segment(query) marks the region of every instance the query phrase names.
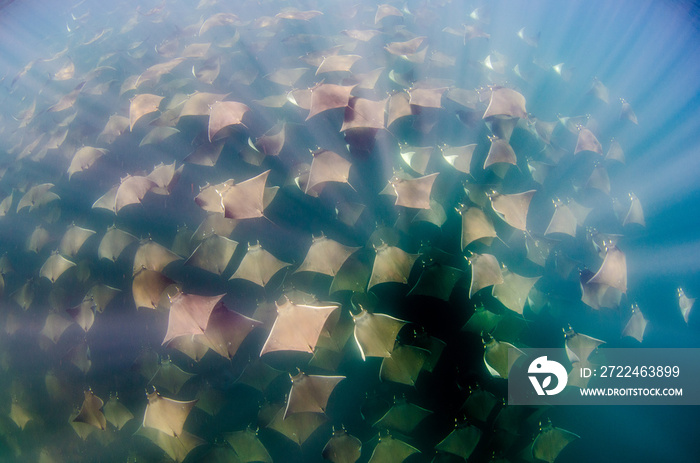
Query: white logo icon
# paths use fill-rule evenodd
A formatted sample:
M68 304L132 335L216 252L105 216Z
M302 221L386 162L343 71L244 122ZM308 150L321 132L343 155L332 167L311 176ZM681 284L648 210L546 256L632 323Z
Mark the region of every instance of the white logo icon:
M546 356L537 357L529 366L528 373L532 375L528 377L538 395L555 395L561 392L565 387L567 383L568 377L566 370L561 364L555 361L548 360ZM540 385L538 378L531 374L547 374ZM557 379L556 387L549 389L552 378L553 374Z

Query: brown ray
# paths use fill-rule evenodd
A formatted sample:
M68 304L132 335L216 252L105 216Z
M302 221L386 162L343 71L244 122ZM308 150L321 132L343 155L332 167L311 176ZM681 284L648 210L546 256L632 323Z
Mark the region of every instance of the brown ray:
M194 243L200 242L213 235L218 235L224 237L229 237L237 225L237 221L233 219L228 219L223 216L223 210L221 214L210 214L205 218L192 235L191 241Z
M556 199L554 202L555 207L555 211L550 221L544 234L545 236L551 234L565 234L576 238L577 221L575 215L567 205Z
M354 463L360 458L361 454L362 442L358 439L347 432L344 427L340 429L334 429L333 434L322 450L322 454L323 458L334 463Z
M17 212L18 212L26 207L30 207L30 210L38 204L45 203L44 197L51 192L49 190L55 186L51 183L46 183L44 184L36 185L32 187L24 194L20 200L17 205Z
M350 95L355 85L344 86L333 84L327 84L321 83L310 89L311 95L309 114L306 119L307 120L316 115L327 110L338 108L343 108L348 106Z
M166 344L169 341L177 337L190 334L194 335L199 334L203 334L207 327L211 313L224 295L213 296L209 297L179 292L174 296L169 296L170 306L168 325L167 331L163 340L162 344Z
M322 235L319 237L313 237L312 243L303 262L294 272L313 272L320 273L331 276L335 276L340 268L352 253L361 248L345 246Z
M442 108L441 101L443 93L448 89L446 88L413 88L408 90L409 96L409 105L427 108L434 108L438 109Z
M396 197L395 205L421 209L430 209L430 195L434 183L439 173L436 173L414 179L404 179L394 176L389 182L395 191Z
M317 187L328 182L348 183L349 173L351 167L351 163L339 155L329 150L320 150L313 153L313 159L305 191L308 194Z
M342 55L338 54L325 57L317 69L315 75L331 72L350 72L350 70L355 63L362 58L360 55Z
M166 288L174 283L174 282L160 273L152 270L143 268L134 275L132 285L132 292L135 304L137 308L143 307L155 309L158 307L162 293Z
M107 230L100 243L98 249L98 257L107 259L112 261L116 261L124 250L127 247L138 240L136 237L113 226Z
M497 87L492 89L489 105L481 119L486 119L492 117L509 117L527 119L526 101L523 95L514 90L503 87Z
M394 438L390 435L380 436L378 443L374 449L368 463L397 463L402 462L415 453L420 453L420 451L414 447L400 440Z
M178 57L163 63L159 63L149 67L139 76L134 85L134 88L137 88L146 82L153 81L154 83L158 83L163 75L170 73L172 70L185 60L183 57Z
M470 289L469 294L470 299L480 290L486 287L503 283L503 278L500 265L496 257L490 254L479 254L473 253L468 259L472 272Z
M354 336L362 357L364 361L368 357L390 357L394 348L397 335L406 322L402 320L383 314L374 314L369 312L362 308L358 315L352 314L355 325Z
M321 413L325 413L328 400L336 385L346 377L344 376L329 376L307 375L303 372L299 371L297 375L293 376L290 375L292 385L290 390L284 415L285 419L293 414L305 412Z
M139 147L145 146L151 144L157 144L162 142L168 138L181 132L177 129L172 127L162 126L158 126L151 129L142 139L139 144Z
M134 274L143 269L147 269L160 272L170 263L181 259L181 257L149 238L142 241L135 254L132 269Z
M151 94L140 94L135 96L130 100L129 117L129 128L131 132L134 126L139 119L148 114L158 111L158 109L163 97Z
M80 250L86 240L96 233L95 231L82 228L73 224L74 225L69 226L63 236L59 245L59 252L62 254L73 258Z
M41 334L56 344L57 344L66 329L70 327L74 322L56 313L50 313L47 317L40 333Z
M207 166L215 166L223 150L224 142L222 141L212 143L202 143L182 161L186 163Z
M94 323L95 317L95 304L90 300L83 300L78 306L65 310L83 330L83 331L88 332Z
M568 359L573 363L576 362L588 362L590 356L600 345L604 344L604 341L582 334L576 332L569 326L567 330L565 330L565 348Z
M260 440L256 431L249 427L244 430L224 434L224 438L231 446L241 462L254 462L273 463L272 458L263 444Z
M239 124L245 126L242 122L242 118L250 108L245 104L233 101L215 101L210 107L208 129L208 136L210 143L220 131L226 127Z
M75 103L81 91L85 84L85 80L76 86L71 92L65 95L54 105L48 108L46 112L59 112L72 107Z
M394 55L400 56L405 55L410 55L416 53L427 37L423 36L419 36L404 42L392 42L384 47L388 52Z
M103 405L103 412L106 420L116 428L120 431L127 422L134 418L134 415L119 401L117 395L109 397L111 398Z
M278 156L282 150L285 144L286 132L286 123L282 122L276 124L261 136L255 140L254 145L257 150L267 156Z
M407 435L413 432L420 422L433 413L433 412L418 406L414 404L408 403L405 397L401 398L395 398L392 407L378 420L371 426L381 429L388 429L395 430L403 434Z
M228 309L223 304L219 304L211 313L208 324L202 336L197 336L197 341L205 345L209 348L223 357L231 360L242 343L251 331L256 327L263 323Z
M469 425L457 425L454 430L439 443L435 447L436 450L457 456L467 461L476 447L482 435L482 431L478 427Z
M224 207L224 214L226 218L239 219L243 219L263 217L263 211L266 205L264 201L265 191L265 185L269 172L269 170L262 173L257 176L237 184L226 185L221 192L221 201Z
M196 362L199 362L209 350L210 348L199 342L196 335L185 335L172 339L167 345L168 348L176 349L189 357Z
M265 76L266 79L274 83L288 87L293 87L298 82L301 77L309 71L309 69L304 67L302 68L284 68L278 69Z
M182 165L176 169L176 161L168 165L161 163L155 167L148 175L146 178L153 181L156 185L156 186L150 190L155 194L162 195L169 195L172 190L177 183L183 171L184 165Z
M592 132L588 129L584 127L580 127L578 137L577 144L575 149L574 154L584 151L589 151L597 153L603 155L602 148L600 143Z
M389 127L398 119L408 116L414 115L414 111L409 102L409 95L405 92L396 92L389 97L389 101L387 111L388 112L386 126Z
M521 230L526 231L526 222L529 206L533 196L537 190L530 190L522 193L512 194L500 194L493 191L488 195L493 209L506 223L515 228Z
M494 377L507 379L511 368L516 359L523 353L513 345L507 342L498 341L490 336L488 341L485 341L484 349L484 362L490 374ZM514 351L509 353L510 348ZM512 355L516 353L519 355Z
M195 63L192 68L192 72L196 79L203 84L212 85L219 75L221 70L221 56L214 56L204 61L198 67Z
M504 163L506 164L517 165L517 158L513 149L507 140L495 136L489 137L491 145L484 163L483 168L486 169L492 165Z
M188 401L179 401L163 397L155 390L151 393L147 393L148 404L144 415L143 426L153 428L166 434L173 437L179 437L183 432L184 424L191 410L198 400Z
M152 378L150 379L149 384L155 386L164 388L174 394L178 394L183 385L193 377L197 375L184 371L179 367L169 358L160 358L160 364L157 369Z
M80 423L84 423L95 427L101 430L106 430L106 420L104 415L100 409L103 407L104 403L99 397L95 396L93 392L89 389L84 392L85 397L81 407L79 413L72 421Z
M66 271L76 264L68 260L58 253L58 251L54 251L50 257L43 264L39 272L40 276L45 277L53 283Z
M374 23L377 24L385 18L391 16L403 17L403 13L400 10L393 6L388 4L382 4L377 7L377 10L375 14L375 18Z
M459 212L462 218L462 234L461 245L463 250L473 242L479 240L490 246L492 239L498 236L491 221L480 208L475 207L471 207L466 209L462 208Z
M202 241L185 262L185 265L192 265L215 274L222 275L226 268L237 247L238 242L213 234Z
M532 444L532 455L535 459L544 461L550 463L554 463L561 451L571 442L579 438L577 435L562 429L553 427L550 423L542 428Z
M409 254L397 247L390 246L385 243L375 249L376 256L374 261L371 276L368 285L368 290L378 284L389 282L394 282L407 284L411 269L416 260L420 256L417 254Z
M328 317L335 311L339 309L338 305L317 306L296 304L287 299L281 304L275 302L278 314L271 331L261 351L260 355L270 352L284 350L307 352L312 353Z
M247 252L236 271L229 279L244 279L260 286L265 286L273 276L283 268L292 265L278 259L273 255L264 249L258 244L254 245L249 245Z
M99 208L108 210L113 213L115 213L115 201L117 192L119 185L113 187L107 192L99 198L93 203L92 208Z
M353 129L381 129L385 128L386 109L388 98L377 101L361 98L352 97L349 101L345 109L344 120L340 130L342 132Z
M327 421L326 416L316 413L296 413L284 419L284 411L281 407L267 426L267 427L280 433L300 446L309 438L317 428Z
M632 307L631 315L622 332L622 336L629 336L634 338L641 343L643 340L646 327L648 322L640 310L636 302Z
M522 315L525 303L527 302L530 291L534 285L542 277L524 277L510 271L506 270L502 272L503 282L493 285L492 295L507 308L517 313Z
M644 215L641 203L634 193L629 193L630 202L630 206L622 221L622 225L625 226L632 223L640 225L646 227Z
M72 158L71 163L67 171L70 180L73 174L87 170L100 158L106 154L108 150L86 146L79 149Z
M96 311L102 313L117 294L122 291L104 284L96 284L89 289L84 298L84 300L88 300L95 304Z
M141 426L135 434L142 436L148 439L164 451L170 459L176 462L183 462L191 451L197 447L206 444L206 441L185 431L177 436L172 436L166 433L153 428Z
M118 213L123 207L133 204L140 204L146 193L157 186L152 180L142 176L134 176L129 175L121 180L120 184L117 188L114 203L114 211Z
M617 289L623 293L627 293L627 268L625 254L612 244L611 246L607 247L605 257L599 270L586 282L590 284L597 284L609 286Z
M475 144L468 145L454 147L445 145L440 147L443 158L453 167L459 171L468 174L470 173L471 164L473 153L477 145Z
M390 356L383 359L380 369L380 379L384 381L390 381L410 386L414 386L416 381L428 358L429 352L423 349L413 346L399 344L395 347Z
M199 28L198 35L201 36L213 27L217 27L231 25L235 25L239 22L239 18L235 14L229 13L216 13L205 20Z

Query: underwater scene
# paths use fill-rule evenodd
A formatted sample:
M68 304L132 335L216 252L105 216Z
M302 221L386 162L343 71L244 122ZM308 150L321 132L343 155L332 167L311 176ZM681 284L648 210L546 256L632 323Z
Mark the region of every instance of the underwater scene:
M698 406L537 406L508 404L508 374L523 348L551 348L568 373L568 394L587 387L588 379L570 373L609 348L700 348L700 315L692 308L700 292L700 187L700 7L686 1L408 0L386 2L322 0L220 0L72 1L0 1L0 462L406 463L495 462L696 462L700 453Z

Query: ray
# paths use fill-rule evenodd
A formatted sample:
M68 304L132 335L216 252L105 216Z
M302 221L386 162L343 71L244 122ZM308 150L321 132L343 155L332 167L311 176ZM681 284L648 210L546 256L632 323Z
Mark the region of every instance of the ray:
M621 103L620 120L628 120L638 126L638 121L637 117L630 104L624 99L620 99Z
M188 454L194 449L199 446L206 444L206 441L185 431L177 436L173 436L169 434L150 427L143 426L135 433L148 439L164 451L170 459L178 463L184 461Z
M549 463L553 463L562 450L571 442L579 438L577 435L563 429L554 427L550 423L542 428L539 433L535 438L532 445L532 456L537 459L545 461Z
M175 338L168 343L166 347L178 350L196 362L199 362L209 350L209 347L204 345L201 341L201 339L197 339L197 335L184 335Z
M293 414L311 412L325 414L326 409L329 398L337 384L345 378L344 376L330 376L308 375L300 371L295 375L290 377L292 383L287 402L284 415L284 420Z
M407 284L409 275L414 264L419 255L407 253L399 248L390 246L385 243L375 249L375 258L370 279L368 285L368 290L376 285L388 282L395 282Z
M511 226L522 231L526 231L527 217L530 203L537 190L530 190L522 193L512 194L500 194L496 192L492 192L488 195L493 209L499 216L503 220Z
M136 176L126 175L128 176L120 180L120 184L117 189L114 200L114 210L116 214L124 207L133 204L140 204L146 193L157 186L155 182L143 176Z
M116 261L125 249L130 245L138 241L136 237L113 226L107 230L100 243L98 249L98 255L100 259L107 259L112 261Z
M363 57L356 55L337 55L326 56L316 70L315 75L333 72L350 72L350 70L355 63Z
M87 374L92 365L90 349L86 341L83 341L68 351L65 357L70 363L80 370L83 374Z
M244 279L262 287L266 286L272 277L285 267L292 265L278 259L273 255L267 251L259 244L249 245L247 252L239 266L230 279Z
M88 170L100 158L109 152L105 149L92 147L90 146L84 146L77 151L73 157L67 171L70 180L75 173Z
M588 280L587 284L595 284L606 285L619 290L623 293L627 293L627 267L625 254L613 245L606 247L605 257L598 271Z
M470 456L480 441L483 432L475 426L467 425L457 425L454 430L439 443L435 447L436 450L455 455L464 459L468 460Z
M491 145L484 163L483 168L486 169L497 164L506 164L517 165L517 158L513 149L507 140L494 136L489 137ZM500 177L503 177L500 170L495 173ZM495 166L499 168L503 166Z
M355 325L354 334L355 340L360 351L361 355L364 361L368 357L390 357L394 348L397 335L401 329L407 322L384 314L373 314L362 308L358 315L352 314Z
M643 210L640 202L636 195L630 192L629 195L630 202L630 206L622 221L622 225L625 226L629 224L637 224L645 227L646 225Z
M409 208L430 209L430 194L434 183L439 173L435 173L427 176L414 179L404 179L394 176L389 182L393 188L397 198L396 199L395 205L409 207Z
M499 341L494 338L489 336L489 340L484 342L484 362L489 372L493 377L507 379L511 368L516 359L523 353L511 343ZM519 355L509 355L509 349L513 349Z
M179 292L173 296L169 296L170 306L168 325L167 331L163 340L162 345L173 339L180 336L189 335L204 334L208 324L211 313L224 296L222 295L207 297Z
M212 85L219 76L221 69L221 56L214 56L202 62L199 66L193 64L192 73L198 81L204 84Z
M174 394L178 394L183 385L196 375L183 370L171 361L170 358L160 359L160 364L152 378L150 379L149 384L167 389L170 392Z
M307 121L314 116L328 110L339 108L343 108L347 106L350 98L350 94L356 85L345 86L333 84L329 84L321 83L310 89L311 95L309 113L306 119Z
M173 127L154 127L143 137L139 144L139 148L140 147L153 144L154 145L158 144L171 137L181 132Z
M368 463L400 463L412 455L421 451L400 440L394 438L390 435L385 436L380 436L378 443L374 449Z
M316 272L334 277L345 262L353 253L360 249L359 247L352 247L343 245L323 235L316 237L312 237L312 243L302 263L294 272Z
M256 139L253 145L256 149L267 156L278 156L282 151L285 145L286 135L286 122L278 122L260 137ZM249 138L249 144L251 144L251 140Z
M68 260L56 251L54 251L50 257L43 264L39 272L40 276L45 277L53 283L69 269L75 266L75 263Z
M17 205L17 212L18 212L26 207L33 207L37 204L44 202L42 199L49 191L49 190L55 186L53 183L46 183L44 184L36 185L30 188L22 197L19 201Z
M59 246L59 252L64 255L70 257L75 257L78 253L85 242L89 238L96 233L95 231L79 227L74 224L68 227L61 240Z
M394 348L389 357L385 357L382 361L380 369L380 379L383 381L390 381L414 387L418 377L430 355L429 351L413 346L397 344Z
M353 97L349 101L346 107L343 122L339 132L344 132L355 129L374 129L379 130L385 128L385 124L386 110L388 98L376 101L364 98Z
M284 411L281 407L267 427L276 431L283 435L300 446L323 424L328 420L324 415L316 413L295 413L284 419Z
M164 99L160 96L151 94L140 94L135 96L130 100L129 115L129 128L132 132L137 121L146 115L158 111L160 103Z
M464 411L467 417L486 423L495 406L500 402L492 393L480 388L473 390L469 387L470 395L464 403L461 409Z
M249 427L243 430L224 434L224 438L234 450L241 462L247 463L254 462L273 463L272 457L258 437L258 433Z
M521 315L523 314L524 306L527 301L531 289L541 277L534 277L530 278L522 276L508 270L505 270L502 274L503 283L493 285L492 295L507 308Z
M75 422L87 424L101 430L106 430L106 420L104 414L100 409L103 407L104 403L99 397L95 396L93 392L89 389L84 392L85 397L78 415L72 420Z
M454 286L463 275L461 270L438 263L433 263L426 266L423 270L417 282L407 295L410 296L428 296L437 298L448 302Z
M97 138L98 142L107 144L111 144L127 130L131 126L129 118L115 114L109 118L102 131ZM69 174L71 173L69 169Z
M313 153L313 159L305 191L308 194L316 188L320 186L321 188L328 182L348 183L349 173L351 167L351 163L336 153L328 150L320 150Z
M243 219L263 217L263 211L266 205L264 200L265 190L265 185L269 172L269 170L262 173L257 176L237 184L226 185L220 193L221 199L221 204L223 205L225 218L236 219L242 220Z
M486 119L494 117L507 117L527 119L526 101L523 95L514 90L503 87L496 87L491 89L490 103L481 119Z
M74 322L56 313L49 313L46 319L40 334L51 340L55 344L57 344L63 334Z
M681 314L687 324L696 299L687 297L683 289L679 287L677 291L678 296L679 306Z
M125 424L135 417L119 400L116 395L111 397L103 407L103 412L106 420L116 428L116 429L121 430Z
M632 337L641 343L642 343L648 322L640 310L637 304L633 304L630 317L622 331L622 336L628 336Z
M200 242L211 236L216 235L227 238L231 235L237 224L237 220L225 218L223 215L223 210L221 214L209 214L201 223L192 235L191 241L194 243Z
M132 269L133 273L135 274L142 269L147 269L157 272L161 272L169 264L177 260L181 260L181 257L149 238L142 241L135 254Z
M577 362L588 362L590 356L600 345L604 344L604 341L585 335L576 332L570 327L565 332L565 348L568 358L572 363Z
M231 25L235 25L239 22L239 18L235 14L229 13L216 13L205 20L199 28L198 35L201 36L214 27L218 27Z
M400 145L400 154L402 159L408 167L418 175L425 175L429 163L434 149L432 146L422 147L418 147L406 145Z
M462 231L461 246L463 250L474 242L478 240L488 245L497 237L495 229L492 222L480 208L473 207L463 208L458 210L462 219Z
M496 257L490 254L481 254L473 253L467 259L471 268L471 283L469 293L470 300L478 291L489 286L502 284L504 281L500 265Z
M411 434L419 424L427 417L433 413L433 412L410 403L404 398L395 398L394 403L390 409L377 421L373 425L375 428L395 430L403 434Z
M85 332L89 331L93 324L95 319L95 304L90 300L85 300L77 306L66 310L67 312L74 320Z
M587 305L597 310L602 307L615 308L619 306L622 294L621 291L606 284L590 283L593 273L587 270L580 271L580 272L579 277L582 295L581 300Z
M442 107L441 101L443 93L448 89L446 88L413 88L408 91L409 95L409 105L425 108L441 109ZM426 48L422 53L425 53Z
M186 163L212 167L216 165L224 147L224 141L218 141L214 143L202 143L182 161Z
M250 318L228 309L222 303L214 308L209 317L207 326L202 336L197 336L197 341L203 344L226 359L232 359L247 336L256 327L262 325L262 322Z
M468 144L470 145L456 146L452 146L444 145L440 146L441 153L446 162L459 171L466 174L469 174L471 170L471 163L474 151L477 146L476 144Z
M93 203L92 208L96 208L105 209L113 213L116 213L115 208L115 203L116 195L119 185L113 187Z
M221 276L226 269L238 245L237 242L216 234L212 234L203 240L195 249L185 262L185 265L191 265Z
M76 86L72 91L62 97L58 102L47 109L47 112L59 112L67 109L73 107L84 86L86 82L84 81Z
M162 63L158 63L149 67L142 73L138 77L134 85L134 89L140 87L143 83L153 81L154 85L158 83L163 75L170 73L172 70L186 59L179 57Z
M286 297L283 303L275 303L278 314L270 333L261 351L260 356L269 352L289 350L312 353L327 319L335 311L340 307L336 305L318 306L295 304Z
M333 434L322 450L322 454L323 458L334 463L354 463L360 458L361 454L362 442L358 439L347 432L344 428L333 430Z
M600 143L593 133L588 129L580 126L578 137L577 144L574 151L574 155L584 151L588 151L600 154L601 155L603 154L602 147Z
M175 160L173 163L168 165L161 163L155 167L148 175L146 178L152 181L157 185L150 190L155 194L162 195L169 195L172 190L177 183L183 171L184 165L182 165L177 169Z
M158 307L162 294L166 288L175 283L160 273L146 268L138 270L133 277L132 288L132 292L135 304L137 308L144 307L154 309Z
M576 230L578 223L574 214L568 206L568 205L557 199L552 202L554 202L555 210L551 220L548 225L544 235L557 234L565 234L575 238L576 236Z
M245 384L261 392L265 391L272 381L279 377L284 372L272 368L260 359L257 359L250 362L237 380L237 383Z
M208 129L208 137L210 142L226 127L237 125L244 125L241 120L245 114L250 108L245 104L233 101L217 101L210 106Z

